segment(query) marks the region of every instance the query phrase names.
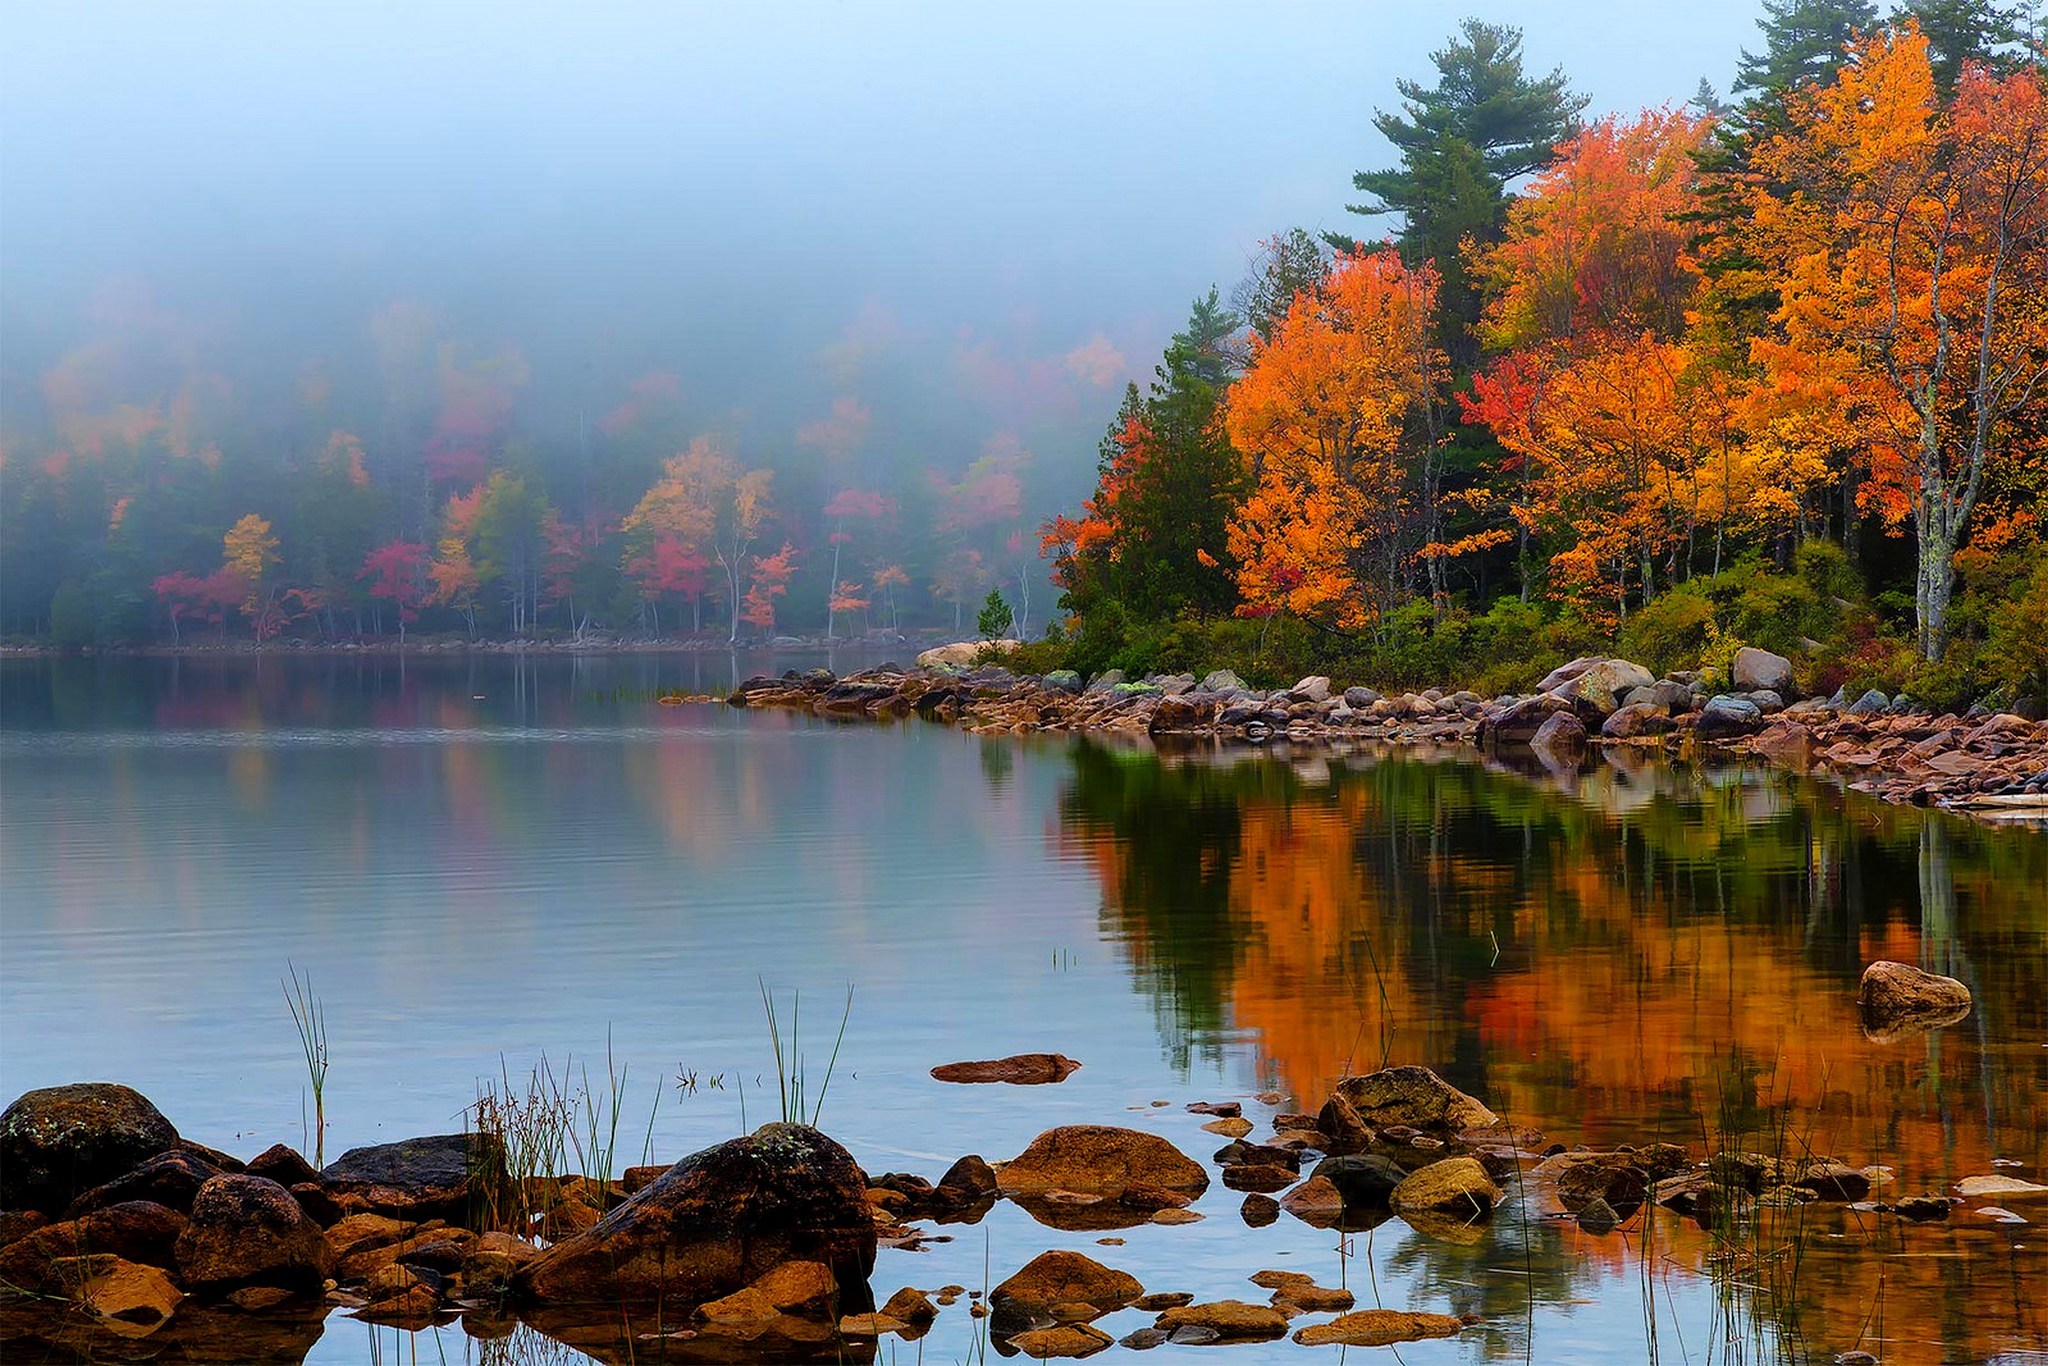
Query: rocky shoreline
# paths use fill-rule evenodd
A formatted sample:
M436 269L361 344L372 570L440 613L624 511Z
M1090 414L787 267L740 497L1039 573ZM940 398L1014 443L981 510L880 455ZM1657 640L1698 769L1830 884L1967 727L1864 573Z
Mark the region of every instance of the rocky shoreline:
M460 1321L469 1336L502 1339L522 1323L602 1360L869 1361L882 1338L920 1339L957 1303L1005 1356L1083 1357L1107 1348L1256 1342L1373 1345L1460 1334L1481 1321L1448 1305L1360 1308L1352 1292L1300 1273L1261 1268L1248 1246L1246 1280L1266 1297L1201 1301L1180 1288L1151 1288L1093 1256L1060 1249L1033 1257L991 1286L903 1286L879 1301L871 1283L878 1247L917 1248L944 1225L975 1224L1005 1200L1051 1230L1100 1232L1202 1221L1195 1206L1216 1182L1234 1194L1247 1237L1287 1216L1317 1228L1360 1232L1396 1218L1427 1236L1470 1242L1496 1217L1568 1222L1597 1240L1671 1212L1722 1239L1778 1210L1824 1203L1905 1221L1946 1220L1955 1206L2048 1196L2048 1187L2000 1175L1967 1178L1949 1192L1896 1193L1889 1170L1813 1155L1658 1142L1593 1151L1517 1127L1423 1066L1397 1066L1341 1079L1313 1112L1289 1112L1280 1093L1190 1104L1183 1139L1099 1123L1051 1127L1008 1162L966 1154L937 1176L864 1172L846 1149L814 1127L777 1122L665 1165L629 1168L615 1178L514 1176L504 1141L490 1132L436 1135L351 1150L322 1170L281 1144L245 1162L187 1139L139 1092L107 1081L48 1088L19 1096L0 1119L0 1350L65 1359L303 1359L332 1312L407 1330ZM1937 1029L1970 1009L1961 983L1881 962L1867 972L1859 1005L1871 1030ZM956 1066L960 1079L1056 1084L1079 1064L1056 1054ZM1114 1338L1095 1321L1132 1308L1155 1316L1150 1324ZM1203 1163L1182 1149L1207 1137L1223 1142ZM1105 1259L1124 1240L1100 1237Z
M826 718L884 720L914 716L982 733L1085 733L1142 737L1168 743L1321 745L1350 740L1468 747L1513 766L1569 773L1602 749L1755 759L1792 771L1833 773L1849 788L1892 802L1951 808L1981 819L2048 818L2048 724L1978 705L1965 714L1934 714L1872 690L1858 697L1801 698L1793 688L1791 662L1763 651L1741 650L1729 681L1696 672L1660 677L1626 660L1588 656L1559 667L1529 693L1491 698L1440 689L1385 695L1365 687L1336 688L1328 677L1310 676L1285 689L1255 690L1230 671L1125 678L1115 670L1085 681L1071 670L1031 676L975 659L973 646L926 651L911 669L889 664L840 676L822 668L747 679L726 696L663 699L791 709Z

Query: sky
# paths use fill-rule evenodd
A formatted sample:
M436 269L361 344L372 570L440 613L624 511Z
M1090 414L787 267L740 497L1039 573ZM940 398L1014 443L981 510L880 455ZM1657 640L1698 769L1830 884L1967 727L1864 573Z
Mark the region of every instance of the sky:
M1391 159L1370 121L1465 15L1522 26L1532 70L1563 65L1596 113L1685 100L1703 76L1724 90L1761 6L1558 0L1473 7L1412 3L653 4L389 3L45 4L13 0L0 25L0 424L34 423L38 374L98 328L125 326L137 294L179 320L182 341L252 390L313 354L362 352L369 317L392 298L417 299L478 344L512 337L532 364L540 403L665 367L706 407L738 408L781 441L848 392L876 405L876 439L970 444L982 430L1018 429L1086 469L1125 378L1144 378L1196 293L1235 282L1260 237L1292 225L1358 231L1345 209L1352 171Z

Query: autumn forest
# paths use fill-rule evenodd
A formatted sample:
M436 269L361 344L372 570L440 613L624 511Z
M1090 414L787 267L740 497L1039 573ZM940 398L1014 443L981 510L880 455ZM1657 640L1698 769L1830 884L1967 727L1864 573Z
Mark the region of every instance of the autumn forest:
M1145 388L1130 385L1101 442L1096 490L1080 505L1011 429L956 457L895 451L860 398L846 394L772 443L754 441L657 366L578 411L572 433L521 425L534 364L518 349L448 334L427 309L401 299L374 309L355 383L308 355L287 400L252 409L230 375L136 361L134 336L157 330L165 355L183 345L145 303L112 301L105 334L62 355L9 410L0 480L0 628L14 639L66 646L503 639L848 637L883 628L967 629L992 590L1046 659L1087 669L1228 663L1260 675L1318 666L1388 680L1512 687L1565 654L1607 642L1664 669L1696 666L1745 643L1804 654L1822 686L1876 683L1936 702L2048 689L2048 452L2048 106L2022 10L1976 0L1924 0L1884 15L1866 0L1774 0L1725 97L1710 86L1641 112L1592 112L1565 71L1528 71L1517 30L1468 20L1375 119L1396 160L1357 174L1352 232L1287 228L1260 244L1245 279L1202 291ZM1065 359L1100 397L1121 358L1106 343Z

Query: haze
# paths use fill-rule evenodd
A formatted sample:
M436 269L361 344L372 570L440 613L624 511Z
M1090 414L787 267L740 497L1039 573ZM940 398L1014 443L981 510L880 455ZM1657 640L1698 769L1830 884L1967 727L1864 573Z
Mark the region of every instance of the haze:
M48 429L43 375L76 348L146 331L159 356L120 372L137 403L175 387L165 366L218 373L259 432L312 363L340 384L374 371L371 319L395 299L428 310L439 334L485 351L514 346L530 366L516 424L535 445L571 440L649 369L677 375L685 409L777 463L807 458L795 435L847 398L866 406L868 458L959 468L993 440L1035 452L1028 494L1038 513L1085 495L1099 435L1126 379L1145 377L1196 293L1235 281L1258 237L1293 224L1360 230L1344 209L1352 171L1390 159L1370 120L1467 11L1415 4L910 6L442 5L10 5L0 92L0 327L5 432L10 446ZM1523 26L1532 70L1563 64L1596 112L1685 99L1703 76L1725 90L1741 45L1754 42L1758 6L1549 2L1472 10Z

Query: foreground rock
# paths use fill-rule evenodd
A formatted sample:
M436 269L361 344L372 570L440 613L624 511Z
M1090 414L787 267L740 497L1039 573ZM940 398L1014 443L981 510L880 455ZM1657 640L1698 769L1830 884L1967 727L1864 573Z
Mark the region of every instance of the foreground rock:
M787 1261L816 1261L830 1267L844 1306L864 1310L877 1245L862 1171L842 1147L818 1130L802 1125L770 1124L751 1134L686 1157L587 1231L555 1245L513 1275L514 1293L527 1304L629 1304L690 1309L743 1288Z
M1393 1190L1387 1203L1398 1213L1431 1213L1448 1215L1467 1222L1487 1218L1502 1195L1478 1160L1467 1157L1457 1157L1429 1164L1412 1173Z
M1372 1309L1345 1314L1328 1323L1304 1327L1292 1336L1296 1343L1312 1346L1330 1345L1383 1346L1399 1342L1456 1336L1466 1325L1462 1319L1449 1315Z
M1017 1158L996 1168L996 1182L1003 1193L1014 1197L1040 1195L1061 1190L1117 1198L1133 1187L1151 1187L1198 1196L1210 1183L1205 1170L1163 1138L1152 1134L1112 1126L1074 1125L1042 1132Z
M179 1141L175 1128L144 1096L123 1084L94 1082L31 1090L0 1113L0 1209L35 1209L55 1216L81 1194L121 1176L147 1160L172 1148Z
M1189 1328L1215 1333L1214 1341L1231 1342L1268 1341L1284 1336L1289 1319L1279 1308L1234 1300L1223 1300L1168 1309L1159 1314L1155 1327L1169 1334L1169 1341Z
M267 1178L230 1173L208 1180L195 1197L189 1224L177 1240L175 1252L180 1278L195 1293L222 1294L248 1286L272 1287L301 1294L317 1294L334 1267L335 1255L323 1231L308 1218L291 1192Z
M1973 1000L1967 985L1955 979L1930 973L1911 965L1882 960L1869 964L1860 980L1857 1004L1865 1029L1879 1035L1919 1028L1933 1028L1955 1023L1968 1016Z
M461 1220L469 1213L472 1200L482 1197L492 1186L507 1179L503 1143L492 1137L476 1134L451 1134L419 1137L349 1150L319 1173L324 1191L343 1214L367 1212L416 1221L435 1219Z
M1001 1083L1027 1085L1059 1083L1083 1065L1061 1054L1033 1053L1016 1055L1001 1059L945 1064L931 1069L931 1076L940 1081L956 1083Z
M1054 1249L1035 1258L989 1292L991 1305L998 1315L1046 1313L1061 1305L1085 1306L1092 1317L1113 1312L1137 1301L1144 1294L1141 1284L1127 1273L1106 1266L1078 1252Z

